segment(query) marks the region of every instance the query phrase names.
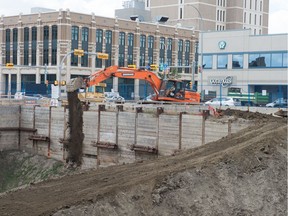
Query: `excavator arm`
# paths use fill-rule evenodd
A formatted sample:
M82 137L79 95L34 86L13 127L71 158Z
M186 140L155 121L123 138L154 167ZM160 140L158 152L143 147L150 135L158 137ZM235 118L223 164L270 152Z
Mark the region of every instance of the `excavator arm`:
M87 86L92 86L105 80L111 77L116 77L120 78L133 79L145 80L146 81L150 84L154 91L157 97L159 95L159 91L162 81L155 73L150 71L139 69L128 68L124 67L112 66L96 72L91 75L86 83Z

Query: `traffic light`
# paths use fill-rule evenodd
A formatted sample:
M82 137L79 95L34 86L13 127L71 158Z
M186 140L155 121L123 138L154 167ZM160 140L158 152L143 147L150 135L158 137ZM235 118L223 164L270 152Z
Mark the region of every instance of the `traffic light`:
M66 85L66 81L64 80L61 81L61 86L65 86Z
M136 69L136 65L128 65L128 68L132 68Z
M13 68L14 66L14 64L12 63L6 63L6 67L9 68Z
M157 70L158 69L158 65L152 64L151 66L150 64L150 69L153 70Z
M109 54L105 53L97 53L97 58L101 59L105 59L105 60L109 59Z
M74 55L80 56L84 56L84 50L80 49L74 49Z

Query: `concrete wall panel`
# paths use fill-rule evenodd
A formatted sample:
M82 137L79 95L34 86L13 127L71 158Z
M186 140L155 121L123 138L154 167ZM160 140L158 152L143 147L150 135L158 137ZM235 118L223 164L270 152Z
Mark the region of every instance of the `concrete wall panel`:
M101 112L100 123L100 142L105 142L116 143L116 113L114 112Z
M30 128L30 129L34 128L34 113L35 109L34 106L21 106L21 127L26 128Z
M157 117L148 113L138 113L138 118L136 124L136 134L137 136L136 141L136 145L147 146L152 147L156 147L157 135Z
M20 117L19 108L20 110L19 106L1 106L0 111L0 128L2 127L6 128L7 127L19 127L19 115Z
M136 113L124 112L119 112L118 119L118 137L119 159L118 159L120 164L130 163L135 161L135 155L134 151L131 150L131 146L133 146L135 142L135 123Z
M175 150L179 149L179 115L169 115L161 114L159 117L159 141L158 150L160 155L169 155L174 154Z
M98 112L83 112L83 127L84 135L83 148L83 152L84 154L97 155L97 150L96 146L91 143L97 141L98 120Z
M61 137L62 140L64 136L65 120L65 115L64 108L52 108L51 111L51 134L50 151L50 155L54 158L60 160L64 159L63 158L63 147L61 143L59 141Z
M218 140L228 135L228 124L224 122L223 123L214 121L209 119L207 119L205 123L205 144L211 142Z
M202 121L203 117L200 115L195 115L183 114L182 119L182 134L181 145L181 149L189 149L197 147L201 145L202 143Z

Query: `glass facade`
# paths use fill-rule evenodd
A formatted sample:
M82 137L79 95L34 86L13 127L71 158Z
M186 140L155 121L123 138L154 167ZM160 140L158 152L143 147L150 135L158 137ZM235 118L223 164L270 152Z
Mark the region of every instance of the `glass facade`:
M203 68L206 69L212 69L212 55L203 55Z
M78 49L79 35L79 27L77 26L72 26L71 31L71 48L72 50L77 49ZM77 56L72 53L71 56L71 66L77 66L78 64L78 56Z
M102 51L103 44L103 30L101 29L97 29L96 32L96 52L101 52L102 54L103 50ZM102 68L102 59L100 59L96 57L96 67L98 68Z
M48 65L49 61L48 58L49 60L49 26L44 26L43 31L43 65Z
M220 69L227 69L228 61L228 55L218 55L217 58L217 68Z
M235 69L239 68L243 68L243 55L239 54L234 54L232 57L232 68Z
M112 65L111 59L112 51L112 32L111 30L107 30L105 33L106 40L105 43L106 41L105 46L105 52L109 55L107 60L105 62L105 67L108 67Z
M57 42L58 30L57 25L53 25L52 28L52 45L51 43L52 48L51 63L51 65L57 65Z
M26 27L24 29L24 60L23 64L25 65L29 65L29 29L30 28Z
M34 66L36 65L37 48L37 27L33 26L35 27L32 27L32 43L31 58L31 65Z
M125 32L120 32L119 35L119 49L118 56L119 54L118 59L118 66L123 67L125 66L125 35L126 37Z
M6 63L11 63L10 60L10 51L11 35L11 31L10 29L6 29L5 35L6 37L5 52L6 50L5 54L6 58Z
M19 29L15 28L13 30L13 64L16 65L17 65L17 57L18 41L18 30Z
M82 30L82 49L87 52L88 52L88 48L89 36L89 28L85 27L83 27ZM88 54L83 54L85 55L81 57L81 66L86 67L88 67Z

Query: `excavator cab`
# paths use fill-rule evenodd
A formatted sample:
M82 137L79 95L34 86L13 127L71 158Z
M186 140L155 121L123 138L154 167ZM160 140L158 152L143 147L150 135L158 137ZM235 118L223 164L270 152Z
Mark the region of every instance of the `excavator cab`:
M168 97L180 99L184 99L185 97L185 92L183 87L183 83L181 81L173 80L163 80L160 90L159 95L161 97Z

